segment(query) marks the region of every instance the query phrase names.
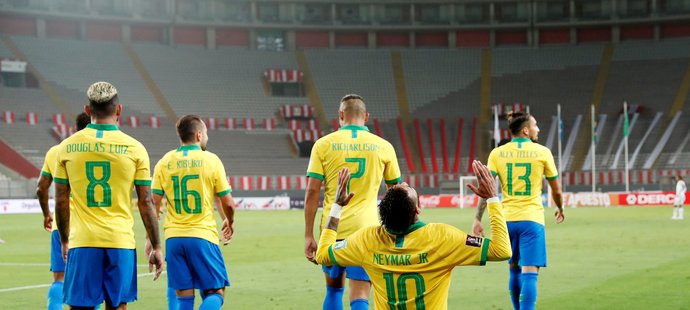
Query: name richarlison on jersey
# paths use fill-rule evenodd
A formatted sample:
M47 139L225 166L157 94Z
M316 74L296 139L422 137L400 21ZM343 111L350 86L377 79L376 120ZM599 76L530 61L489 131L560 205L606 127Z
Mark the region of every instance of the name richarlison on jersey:
M424 253L410 254L389 254L373 253L373 262L379 265L407 265L428 263L428 253Z
M71 143L66 145L66 149L67 153L80 152L86 153L91 152L107 152L117 154L127 154L128 146L124 145L111 144L100 142L90 143Z
M379 150L380 146L376 144L366 143L331 143L332 151L370 151L375 152Z

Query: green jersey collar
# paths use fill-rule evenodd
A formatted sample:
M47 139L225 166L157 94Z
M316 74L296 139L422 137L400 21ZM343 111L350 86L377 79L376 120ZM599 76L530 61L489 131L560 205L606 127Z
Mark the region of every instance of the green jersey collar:
M387 229L385 230L389 233L396 235L405 235L415 231L416 230L426 225L425 223L421 221L417 221L417 222L408 227L408 228L406 231L402 232L395 231Z
M184 145L177 148L177 151L186 151L197 150L201 150L201 147L198 145L193 144L191 145Z
M95 130L110 131L119 130L117 125L113 124L96 124L90 123L92 124L88 124L86 128L95 129Z
M513 142L532 142L530 138L522 137L518 138L514 138L510 141Z
M338 130L362 130L369 131L368 127L364 126L354 125L347 125L342 127Z

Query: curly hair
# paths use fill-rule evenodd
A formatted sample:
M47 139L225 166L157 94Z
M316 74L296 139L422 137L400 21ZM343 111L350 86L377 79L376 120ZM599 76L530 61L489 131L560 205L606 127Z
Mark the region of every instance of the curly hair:
M393 187L387 191L379 205L379 212L381 224L387 229L394 232L405 232L415 221L417 202L409 196L407 189L400 187Z

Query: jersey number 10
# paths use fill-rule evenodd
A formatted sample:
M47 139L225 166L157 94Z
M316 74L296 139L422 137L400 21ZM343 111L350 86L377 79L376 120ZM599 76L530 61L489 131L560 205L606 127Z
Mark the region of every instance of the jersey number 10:
M406 302L408 297L406 284L407 280L414 280L417 295L414 297L415 305L417 310L425 310L424 296L425 288L425 282L423 276L418 273L404 273L400 275L396 281L394 281L394 273L384 273L383 276L385 281L389 310L406 310ZM396 290L396 285L397 287L397 293Z

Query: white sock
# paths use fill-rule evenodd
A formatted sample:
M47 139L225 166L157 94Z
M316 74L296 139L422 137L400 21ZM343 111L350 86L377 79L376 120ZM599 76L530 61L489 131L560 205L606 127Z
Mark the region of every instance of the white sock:
M679 215L678 216L679 219L683 219L684 217L684 210L681 206L681 208L678 208Z
M676 219L677 217L678 211L677 213L678 207L677 209L675 205L673 208L673 212L672 219Z

